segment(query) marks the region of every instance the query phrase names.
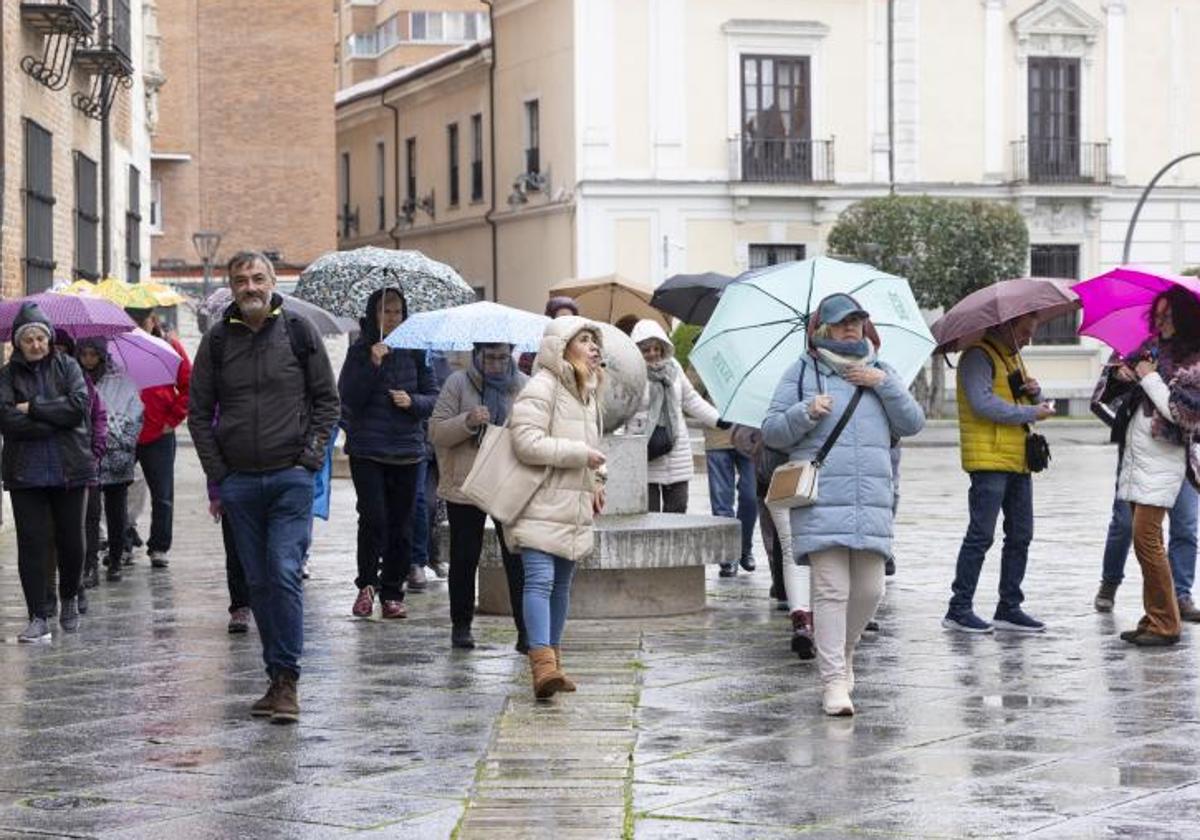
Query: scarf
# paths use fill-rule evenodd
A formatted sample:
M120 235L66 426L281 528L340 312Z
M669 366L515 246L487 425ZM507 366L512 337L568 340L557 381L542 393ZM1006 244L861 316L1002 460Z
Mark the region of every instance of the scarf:
M839 341L817 338L812 343L817 352L818 358L829 366L839 376L843 375L846 368L854 365L869 366L875 362L876 354L873 344L864 338L857 341Z
M1186 407L1189 403L1193 406L1200 405L1200 393L1194 389L1197 384L1194 369L1200 358L1195 354L1184 358L1170 340L1164 340L1157 347L1147 346L1143 355L1148 358L1156 358L1158 373L1171 390L1172 408L1181 412L1185 424L1191 421L1193 412ZM1151 418L1151 434L1153 438L1180 445L1184 443L1185 433L1174 421L1174 417L1163 417L1145 394L1140 397L1144 415ZM1176 377L1181 373L1190 373L1190 376Z
M678 440L678 431L676 427L678 412L674 390L674 386L679 368L670 358L658 364L646 367L649 387L648 429L652 432L659 425L663 425L667 428L672 440Z
M515 374L514 367L510 358L504 373L493 376L485 375L479 355L477 352L473 357L473 364L481 379L481 403L489 410L491 425L504 426L507 420L512 401L511 392Z

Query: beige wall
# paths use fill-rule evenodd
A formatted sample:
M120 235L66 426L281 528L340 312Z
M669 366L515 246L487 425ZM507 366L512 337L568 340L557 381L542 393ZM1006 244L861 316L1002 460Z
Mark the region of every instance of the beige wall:
M547 211L525 214L501 216L499 220L499 302L537 312L543 311L549 288L558 282L574 276L574 232L569 208L554 208Z

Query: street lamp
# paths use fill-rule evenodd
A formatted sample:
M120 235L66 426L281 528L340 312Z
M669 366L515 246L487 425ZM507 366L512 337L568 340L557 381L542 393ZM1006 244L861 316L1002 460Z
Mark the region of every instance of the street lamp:
M1136 205L1127 229L1123 250L1122 259L1123 264L1129 263L1134 231L1143 206L1160 179L1172 168L1177 164L1190 158L1200 157L1200 152L1192 152L1176 157L1161 168L1144 189Z
M211 291L212 269L221 241L221 235L215 232L201 231L193 234L192 238L193 244L203 264L203 277L202 292L203 300L207 301ZM207 330L207 318L202 308L199 325L202 331Z

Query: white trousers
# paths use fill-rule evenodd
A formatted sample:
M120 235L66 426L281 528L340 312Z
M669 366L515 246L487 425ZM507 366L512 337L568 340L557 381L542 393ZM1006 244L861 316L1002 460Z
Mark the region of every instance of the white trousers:
M865 627L874 615L883 595L885 583L885 557L879 553L843 548L833 548L809 555L812 572L813 606L813 626L819 672L823 683L847 679L850 660Z
M784 507L769 506L768 510L775 528L781 547L782 571L790 612L802 611L807 612L812 611L810 587L811 571L806 558L800 565L795 560L792 548L791 521L791 509Z

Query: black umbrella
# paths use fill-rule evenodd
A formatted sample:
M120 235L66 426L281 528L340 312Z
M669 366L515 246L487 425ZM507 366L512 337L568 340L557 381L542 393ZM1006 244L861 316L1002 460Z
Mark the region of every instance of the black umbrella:
M692 275L680 274L674 275L664 281L653 294L650 303L654 308L673 316L688 324L703 326L709 321L725 287L735 279L714 271Z

